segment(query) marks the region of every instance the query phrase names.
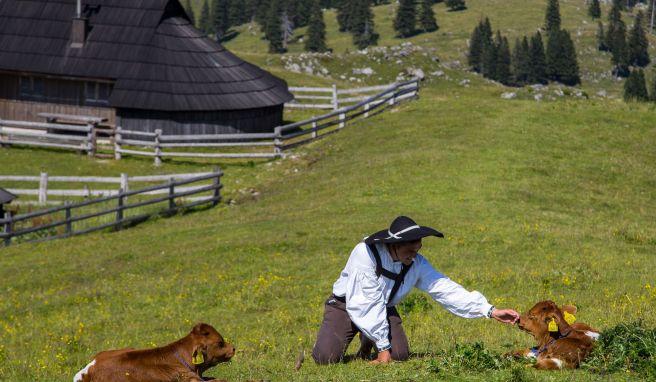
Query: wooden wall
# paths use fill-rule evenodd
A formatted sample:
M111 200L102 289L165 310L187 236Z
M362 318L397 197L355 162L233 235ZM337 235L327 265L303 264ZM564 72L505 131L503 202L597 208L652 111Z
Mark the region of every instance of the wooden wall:
M88 107L60 104L10 100L4 99L0 99L0 118L10 120L45 122L44 118L37 115L43 112L67 114L102 117L108 120L107 125L115 125L116 115L115 110L110 108Z
M118 109L117 114L117 124L126 130L132 130L152 132L160 128L165 135L219 134L274 132L274 128L282 124L283 112L283 105L266 108L231 111L182 112L164 112L128 109Z

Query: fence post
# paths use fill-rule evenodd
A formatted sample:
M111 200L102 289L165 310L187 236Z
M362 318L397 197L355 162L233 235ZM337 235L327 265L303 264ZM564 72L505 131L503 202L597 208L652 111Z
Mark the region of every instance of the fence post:
M64 203L66 207L65 213L66 219L66 233L68 236L72 235L72 231L71 212L71 202L67 200Z
M370 104L368 103L364 105L364 111L365 109L364 118L368 118L369 114L369 112Z
M89 131L87 135L87 153L90 157L91 156L95 155L96 147L96 134L97 134L95 126L93 123L88 123L87 127L89 128Z
M118 199L118 204L116 214L116 219L115 230L120 230L122 229L122 225L124 214L123 215L124 203L124 195L123 197L124 191L121 189L119 189Z
M337 110L339 108L338 101L337 88L336 84L333 84L332 87L332 98L333 110Z
M12 230L11 212L7 210L4 214L5 221L6 220L7 220L4 224L4 233L8 235L4 238L4 245L8 247L11 243L12 234L11 236Z
M47 202L48 177L48 174L44 172L43 171L40 175L39 189L38 200L39 205L45 205Z
M340 113L339 116L340 123L339 124L339 128L343 128L345 125L345 113Z
M120 190L124 190L122 191L127 192L129 191L129 183L128 174L126 173L121 173L120 176ZM127 196L125 199L127 200Z
M216 206L219 203L220 199L220 176L221 176L219 172L220 170L217 166L212 169L216 176L213 180L214 189L213 192L213 199L212 206Z
M121 132L122 128L118 125L115 130L114 142L114 146L115 154L114 152L115 160L120 160L121 158L121 151L120 153L121 147L121 141L122 137Z
M312 133L311 135L313 139L318 137L317 129L317 123L315 119L315 117L313 114L312 119Z
M161 155L160 138L162 134L162 130L160 129L156 129L155 132L155 162L155 166L160 166L161 164Z
M389 105L391 106L395 105L396 97L396 91L395 89L393 93L392 91L392 94L389 100Z
M175 182L174 178L170 178L169 189L169 199L168 197L169 203L169 212L171 212L175 211L175 201L174 196L175 192L174 188L175 186Z
M280 126L279 126L274 129L274 154L281 157L282 155L282 148L281 131Z

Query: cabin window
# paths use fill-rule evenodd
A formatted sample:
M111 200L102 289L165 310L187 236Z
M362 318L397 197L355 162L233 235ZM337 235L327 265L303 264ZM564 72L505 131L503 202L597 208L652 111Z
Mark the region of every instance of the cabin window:
M85 82L85 103L93 105L106 105L109 103L109 99L111 91L111 84L107 83L91 82Z
M28 100L40 100L44 99L45 92L44 91L44 80L43 78L28 76L20 76L20 98Z

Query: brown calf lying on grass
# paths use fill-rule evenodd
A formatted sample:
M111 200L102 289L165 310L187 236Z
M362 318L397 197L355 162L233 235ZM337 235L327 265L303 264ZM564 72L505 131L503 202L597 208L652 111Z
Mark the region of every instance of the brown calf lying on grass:
M587 357L592 347L593 341L597 339L599 335L598 331L583 323L574 323L574 315L578 309L574 306L568 304L561 309L553 301L543 301L538 303L525 314L521 315L518 324L519 328L532 334L538 342L537 346L531 349L523 349L512 352L513 356L517 358L536 358L535 368L542 369L577 368L581 362Z
M219 363L229 361L235 353L235 347L226 342L220 334L210 325L202 323L194 326L191 332L183 338L168 345L158 348L139 350L129 348L98 353L88 365L74 376L73 382L179 382L204 381L203 372Z

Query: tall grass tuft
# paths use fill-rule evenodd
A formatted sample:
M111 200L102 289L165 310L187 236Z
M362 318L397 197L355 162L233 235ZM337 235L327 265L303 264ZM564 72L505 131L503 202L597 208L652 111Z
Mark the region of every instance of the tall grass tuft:
M487 349L482 342L456 344L455 348L438 353L435 357L428 362L428 370L433 373L440 374L459 374L465 372L483 372L491 370L498 370L510 367L510 360Z
M620 324L610 329L603 331L596 346L582 367L591 371L604 374L618 372L636 373L647 379L652 380L656 379L656 328L645 328L640 320L629 324Z

